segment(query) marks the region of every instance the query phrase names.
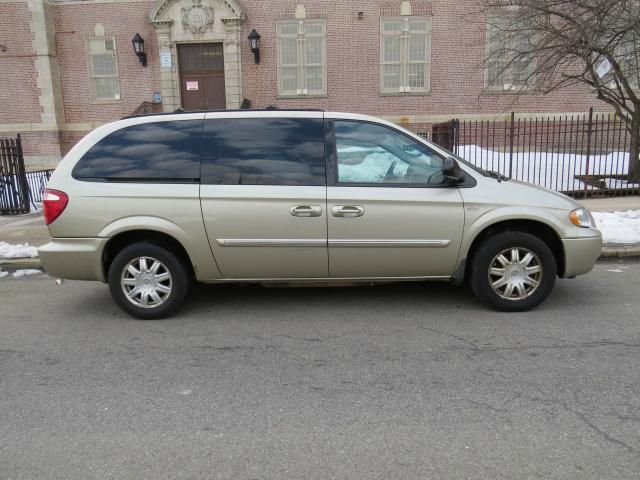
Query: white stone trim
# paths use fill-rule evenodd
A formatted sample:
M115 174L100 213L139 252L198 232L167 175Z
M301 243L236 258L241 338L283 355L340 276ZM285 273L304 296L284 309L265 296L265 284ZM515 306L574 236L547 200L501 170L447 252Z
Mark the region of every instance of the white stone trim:
M37 80L37 86L39 90L39 104L41 108L41 123L56 125L64 122L64 112L60 78L55 41L55 28L50 4L44 0L28 0L27 4L31 14L30 29L33 37L32 44L35 55L34 64L38 75Z
M166 17L167 11L171 11L170 6L179 1L186 5L185 0L158 0L148 19L155 28L160 52L171 52L172 67L160 67L161 91L163 108L164 112L172 112L181 106L180 75L177 54L177 45L187 43L223 43L226 109L238 109L242 100L242 96L241 25L246 17L235 0L207 0L207 6L219 11L226 12L232 16L221 18L216 16L218 23L202 32L183 31L179 30L182 23L182 18Z

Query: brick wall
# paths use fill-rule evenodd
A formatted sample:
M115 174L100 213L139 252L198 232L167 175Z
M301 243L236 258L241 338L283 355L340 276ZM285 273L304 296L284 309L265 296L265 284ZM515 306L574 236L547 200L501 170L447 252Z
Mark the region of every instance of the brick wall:
M154 92L160 90L159 58L155 31L148 21L148 15L153 7L154 1L139 2L90 4L59 4L55 6L54 13L66 122L108 122L130 114L144 101L152 101ZM120 87L121 101L94 101L91 97L86 39L94 35L96 23L103 23L106 36L115 36ZM147 68L143 68L133 51L131 41L136 32L145 39L145 48L149 61Z
M485 24L481 17L472 13L478 9L477 1L412 0L414 14L432 12L432 29L431 93L427 95L403 95L381 96L379 92L379 63L380 53L379 28L381 11L398 16L400 12L400 2L319 0L295 2L287 1L241 0L249 19L243 26L243 40L254 27L261 35L261 63L256 65L247 44L243 44L243 62L244 96L250 99L257 108L272 104L289 108L308 107L381 115L424 114L428 115L521 112L570 112L586 111L591 106L606 110L606 106L594 98L586 88L572 88L546 95L526 95L510 93L489 93L484 91L484 72L481 62L485 54ZM306 6L308 17L326 18L327 33L328 96L323 99L277 99L276 61L277 57L275 19L280 18L293 18L296 2ZM363 20L358 19L357 12L363 12Z
M7 50L0 53L0 124L7 123L24 123L39 122L41 111L38 100L39 90L36 83L37 77L34 61L34 53L32 43L33 38L29 26L31 15L26 2L0 3L0 44L6 45Z

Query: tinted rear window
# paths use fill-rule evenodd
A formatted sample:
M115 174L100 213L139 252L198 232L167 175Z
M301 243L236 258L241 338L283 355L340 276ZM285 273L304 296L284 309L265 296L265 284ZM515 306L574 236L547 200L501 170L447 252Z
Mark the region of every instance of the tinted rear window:
M196 181L199 177L203 120L185 120L139 124L117 130L96 143L80 160L73 169L72 176L78 179L92 180L183 181Z
M323 123L321 119L274 118L257 118L253 119L214 119L205 121L202 169L202 182L210 184L239 185L325 185L325 173Z

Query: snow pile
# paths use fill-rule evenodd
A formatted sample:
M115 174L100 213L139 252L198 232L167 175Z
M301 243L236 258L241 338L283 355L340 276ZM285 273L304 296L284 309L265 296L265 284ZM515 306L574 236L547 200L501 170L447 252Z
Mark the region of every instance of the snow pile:
M39 275L43 273L41 270L35 269L18 269L11 274L12 277L16 278L28 276ZM10 272L4 271L0 267L0 279L9 276Z
M39 270L35 269L19 269L12 273L12 276L18 278L16 277L30 276L42 274L43 272Z
M629 166L629 153L616 151L605 155L590 155L588 162L586 155L571 153L548 152L514 151L511 165L509 151L490 150L474 145L461 145L458 152L460 156L475 165L486 170L493 170L509 176L510 171L513 179L536 184L557 191L572 191L595 190L599 188L587 184L574 177L588 174L601 176L612 175L603 179L603 186L607 188L620 189L637 189L640 185L628 182L614 176L627 174Z
M6 242L0 241L0 258L29 258L38 257L37 248L29 245L28 243L23 244L19 244L13 245Z
M631 210L624 212L592 212L597 228L603 233L603 243L627 244L640 243L640 210Z

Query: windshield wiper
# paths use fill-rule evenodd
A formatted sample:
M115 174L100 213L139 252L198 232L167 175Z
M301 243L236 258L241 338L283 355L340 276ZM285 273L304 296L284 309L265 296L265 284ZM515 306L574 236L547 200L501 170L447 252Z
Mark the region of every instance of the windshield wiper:
M502 180L508 181L510 178L498 172L485 170L486 175L492 178L496 178L499 182L504 181Z

